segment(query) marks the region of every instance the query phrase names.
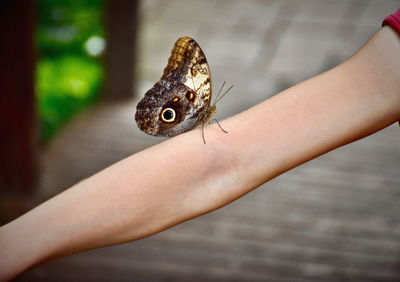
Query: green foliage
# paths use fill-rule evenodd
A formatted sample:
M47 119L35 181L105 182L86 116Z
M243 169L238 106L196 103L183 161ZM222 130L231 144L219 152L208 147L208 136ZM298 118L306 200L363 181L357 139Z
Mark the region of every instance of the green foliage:
M39 23L37 36L40 53L45 56L56 56L66 52L71 53L76 53L84 55L83 49L84 43L87 39L94 35L104 37L104 31L101 22L101 16L103 1L99 0L45 0L39 0Z
M104 32L101 20L101 16L103 4L103 0L86 0L82 1L66 0L39 0L37 39L39 57L37 65L37 72L36 87L40 117L42 125L42 139L46 141L74 114L95 100L101 88L103 76L103 69L99 58L90 57L85 47L85 43L91 38L104 38Z
M69 118L75 113L92 102L96 98L101 86L103 75L102 67L98 61L80 56L72 55L66 55L53 58L43 58L38 62L37 71L37 83L39 106L39 111L42 121L42 133L44 140L48 140L57 129Z

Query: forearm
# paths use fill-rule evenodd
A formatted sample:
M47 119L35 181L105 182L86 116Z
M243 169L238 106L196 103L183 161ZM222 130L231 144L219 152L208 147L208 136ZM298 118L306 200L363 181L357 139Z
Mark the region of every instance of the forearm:
M181 222L225 205L268 180L291 168L337 147L370 134L400 119L400 41L390 29L383 29L356 55L338 67L292 88L222 123L228 134L222 133L216 125L205 128L207 144L204 145L198 129L174 138L129 157L82 182L0 229L0 278L10 277L36 263L50 258L97 247L125 242L148 236Z
M244 155L248 160L246 174L253 169L255 174L249 176L257 185L291 168L333 149L373 133L391 124L400 119L400 39L390 27L382 28L358 53L334 69L299 84L269 99L247 111L226 121L223 126L227 128L230 136L220 136L226 140L232 154Z

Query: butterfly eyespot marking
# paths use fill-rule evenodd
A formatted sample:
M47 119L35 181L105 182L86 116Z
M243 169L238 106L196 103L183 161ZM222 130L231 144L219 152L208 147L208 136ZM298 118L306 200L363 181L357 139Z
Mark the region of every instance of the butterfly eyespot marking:
M193 101L195 97L195 96L191 91L187 91L186 95L185 96L189 101Z
M176 102L175 103L179 101L179 97L174 97L172 100L172 102Z
M160 115L162 120L167 123L171 123L175 121L176 117L176 113L174 109L170 108L165 108Z

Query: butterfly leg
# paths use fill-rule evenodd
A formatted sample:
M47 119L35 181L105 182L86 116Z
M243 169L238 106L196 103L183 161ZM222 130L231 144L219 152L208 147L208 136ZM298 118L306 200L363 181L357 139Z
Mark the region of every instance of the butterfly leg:
M213 120L217 123L220 128L224 133L229 133L225 130L224 130L220 124L217 119L211 119Z
M205 138L204 135L204 123L202 123L202 136L204 144L206 144Z
M218 125L221 130L225 133L229 133L225 130L224 130L220 124L217 119L211 119L213 120L206 122L206 123L210 124L211 122L211 121L215 121ZM206 144L204 132L204 127L205 123L202 123L202 136L204 144Z

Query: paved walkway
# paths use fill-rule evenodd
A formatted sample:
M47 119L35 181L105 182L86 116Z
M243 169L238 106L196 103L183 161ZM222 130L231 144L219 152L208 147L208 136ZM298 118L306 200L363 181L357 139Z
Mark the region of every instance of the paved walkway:
M273 180L225 208L182 224L155 236L132 243L90 251L58 260L33 269L19 277L16 281L96 281L100 280L159 281L400 281L400 129L394 125L379 133L320 157ZM144 2L141 8L140 51L137 73L140 97L160 76L174 42L179 36L189 35L197 39L205 52L211 68L215 89L225 80L235 85L234 90L219 103L217 115L219 119L233 115L303 80L338 64L359 48L379 27L384 16L400 7L400 1L379 0L361 1L286 0L256 1L193 1L177 0L171 1L153 0ZM144 135L137 129L133 119L137 98L132 101L97 105L78 116L59 134L43 156L43 185L38 196L45 198L58 193L76 182L129 155L164 139Z

